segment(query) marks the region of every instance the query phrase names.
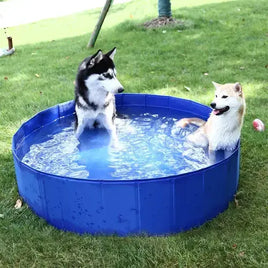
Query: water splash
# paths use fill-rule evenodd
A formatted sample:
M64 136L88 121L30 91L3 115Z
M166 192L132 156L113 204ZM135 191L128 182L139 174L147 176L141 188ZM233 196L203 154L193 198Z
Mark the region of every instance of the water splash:
M118 138L118 145L111 147L108 133L104 130L98 129L88 130L77 140L74 134L73 122L74 118L72 117L61 118L47 126L31 134L28 138L28 147L22 161L26 164L37 170L56 175L84 179L98 179L109 180L113 179L124 180L159 178L185 173L207 167L209 162L205 151L201 148L194 147L185 140L186 136L198 128L191 125L184 129L178 128L176 125L178 118L157 113L142 112L142 113L129 114L127 118L118 118L115 120Z

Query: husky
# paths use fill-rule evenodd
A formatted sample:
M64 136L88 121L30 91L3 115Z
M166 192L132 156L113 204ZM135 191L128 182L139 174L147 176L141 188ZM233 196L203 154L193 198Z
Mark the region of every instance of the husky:
M75 84L75 116L76 114L75 130L77 139L81 135L85 128L92 128L96 127L100 128L104 128L108 131L112 138L116 138L116 130L114 120L116 115L115 100L114 94L123 92L124 88L116 77L116 69L113 60L116 52L116 47L104 55L100 49L93 55L84 59L79 66Z
M182 128L186 127L189 124L193 124L200 127L194 132L187 136L187 140L191 142L194 145L200 147L208 148L210 158L213 162L215 158L215 152L218 150L224 150L226 151L225 155L229 155L235 148L240 136L246 107L244 95L240 83L219 84L215 82L212 82L216 90L214 99L210 105L213 109L207 121L197 118L184 118L178 121L177 125Z

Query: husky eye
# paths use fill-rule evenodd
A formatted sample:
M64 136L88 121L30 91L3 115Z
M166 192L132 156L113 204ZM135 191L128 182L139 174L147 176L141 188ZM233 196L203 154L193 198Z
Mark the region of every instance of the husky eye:
M109 73L104 73L103 76L108 79L112 79L114 77Z
M229 97L227 95L223 95L222 98L224 98L224 99Z
M215 95L216 98L219 96Z

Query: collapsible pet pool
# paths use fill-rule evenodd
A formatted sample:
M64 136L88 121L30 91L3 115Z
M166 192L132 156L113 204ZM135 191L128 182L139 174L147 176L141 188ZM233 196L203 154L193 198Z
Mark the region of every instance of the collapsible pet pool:
M52 126L56 121L74 117L74 102L70 102L57 105L39 113L22 125L13 137L12 146L18 189L24 200L37 215L43 218L50 224L60 229L79 233L128 235L135 234L163 235L180 232L196 227L213 218L225 210L236 192L238 186L240 149L239 143L231 155L215 163L190 172L178 170L178 174L168 173L157 177L146 175L141 172L134 178L129 175L125 178L119 178L112 175L108 178L102 167L93 162L98 172L92 177L81 178L76 176L58 175L48 172L40 171L23 160L29 151L41 128L53 132ZM116 106L118 112L128 116L129 111L162 112L166 115L171 115L177 119L184 117L196 117L207 119L212 109L208 107L192 101L168 96L164 96L140 94L121 94L116 96ZM40 162L43 155L37 154L35 161ZM159 158L156 162L161 165ZM68 170L68 165L64 168Z

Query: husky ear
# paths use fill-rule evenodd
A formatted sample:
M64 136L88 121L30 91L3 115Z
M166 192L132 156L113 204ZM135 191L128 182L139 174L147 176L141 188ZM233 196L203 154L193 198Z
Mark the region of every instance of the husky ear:
M216 89L220 87L222 85L213 81L212 82L212 83Z
M96 64L98 63L103 59L103 55L101 50L98 50L98 52L92 56L87 66L91 68L92 67Z
M79 71L85 70L87 65L87 63L88 62L84 61L80 64L79 69Z
M237 81L234 85L234 91L238 93L240 94L238 95L242 95L242 87L240 83L238 82Z
M90 68L94 66L94 64L98 63L103 57L102 51L100 50L98 50L98 52L94 54L94 55L89 58L87 58L80 64L79 69L81 71L87 69L85 68Z
M115 47L110 51L106 54L112 61L114 58L115 53L116 55L116 47Z

